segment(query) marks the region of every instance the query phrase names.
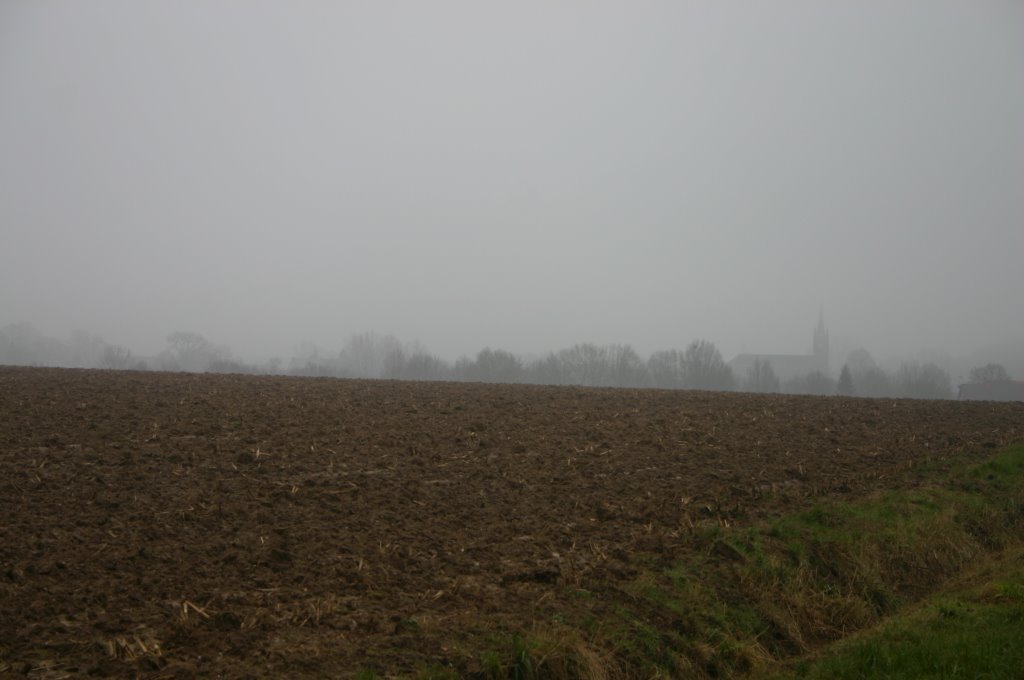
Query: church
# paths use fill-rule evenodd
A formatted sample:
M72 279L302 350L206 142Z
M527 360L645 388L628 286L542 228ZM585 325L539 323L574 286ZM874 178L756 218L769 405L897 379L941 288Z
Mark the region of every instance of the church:
M812 354L806 355L764 354L739 354L728 363L737 379L743 380L753 368L756 361L767 362L778 379L783 382L802 377L814 372L820 372L827 375L829 370L829 333L824 324L823 313L820 313L818 324L813 334Z

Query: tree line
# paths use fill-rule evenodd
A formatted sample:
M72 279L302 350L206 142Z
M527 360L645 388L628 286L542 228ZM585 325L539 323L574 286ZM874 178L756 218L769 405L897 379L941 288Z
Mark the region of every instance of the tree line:
M629 345L580 343L535 359L524 359L504 349L483 348L473 357L463 357L452 363L444 361L415 344L408 347L392 336L364 333L352 337L335 356L326 356L315 352L293 359L288 372L299 375L328 375L337 377L418 380L440 380L499 383L524 383L610 387L727 390L734 389L736 385L732 372L713 343L703 340L694 341L686 349L656 352L645 360Z
M0 327L0 365L47 365L115 369L264 374L350 378L517 383L606 387L677 389L875 397L953 398L952 382L948 373L934 363L902 362L895 371L884 371L865 349L851 351L837 379L818 371L780 381L769 361L758 359L744 375L736 375L712 342L698 338L682 349L658 350L644 359L630 345L582 343L527 360L503 349L484 348L473 357L463 357L452 363L437 357L417 343L404 343L393 336L369 332L351 336L338 351L324 351L312 343L300 343L287 361L275 357L257 365L234 358L228 347L210 341L197 332L178 331L167 335L165 348L156 356L140 358L123 346L108 343L98 336L78 331L66 342L47 337L25 324ZM971 382L1010 380L1006 370L996 363L971 370Z

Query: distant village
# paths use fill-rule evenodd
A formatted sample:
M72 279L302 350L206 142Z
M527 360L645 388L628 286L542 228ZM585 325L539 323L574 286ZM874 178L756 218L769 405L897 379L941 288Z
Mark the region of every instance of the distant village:
M605 387L735 391L856 397L1024 401L1024 381L1014 380L1001 364L991 363L971 368L969 378L955 385L949 373L933 362L904 361L888 372L878 365L868 351L856 348L845 357L838 375L830 373L830 336L820 313L809 354L740 354L726 362L712 341L696 340L683 348L656 351L644 359L630 345L581 343L530 360L501 349L482 348L474 357L463 357L453 363L438 358L416 343L406 344L392 336L367 333L352 335L339 350L325 351L309 343L300 344L289 359L275 358L256 364L234 359L230 348L212 342L195 332L175 332L168 335L166 348L155 356L140 357L124 346L108 343L98 336L79 331L66 341L48 337L26 323L0 327L0 364L8 365L308 376L344 378L519 383Z

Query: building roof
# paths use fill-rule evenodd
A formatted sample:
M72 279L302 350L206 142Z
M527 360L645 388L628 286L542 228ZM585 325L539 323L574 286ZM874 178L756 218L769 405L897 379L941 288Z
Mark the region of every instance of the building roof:
M958 400L1003 401L1024 401L1024 381L993 381L980 383L967 383L959 385Z

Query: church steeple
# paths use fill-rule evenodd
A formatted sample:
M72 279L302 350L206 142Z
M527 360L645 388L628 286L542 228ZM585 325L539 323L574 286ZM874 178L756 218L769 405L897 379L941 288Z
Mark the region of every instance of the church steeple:
M824 324L823 309L819 308L819 320L813 336L813 355L817 361L820 370L826 373L828 369L829 349L829 333Z

